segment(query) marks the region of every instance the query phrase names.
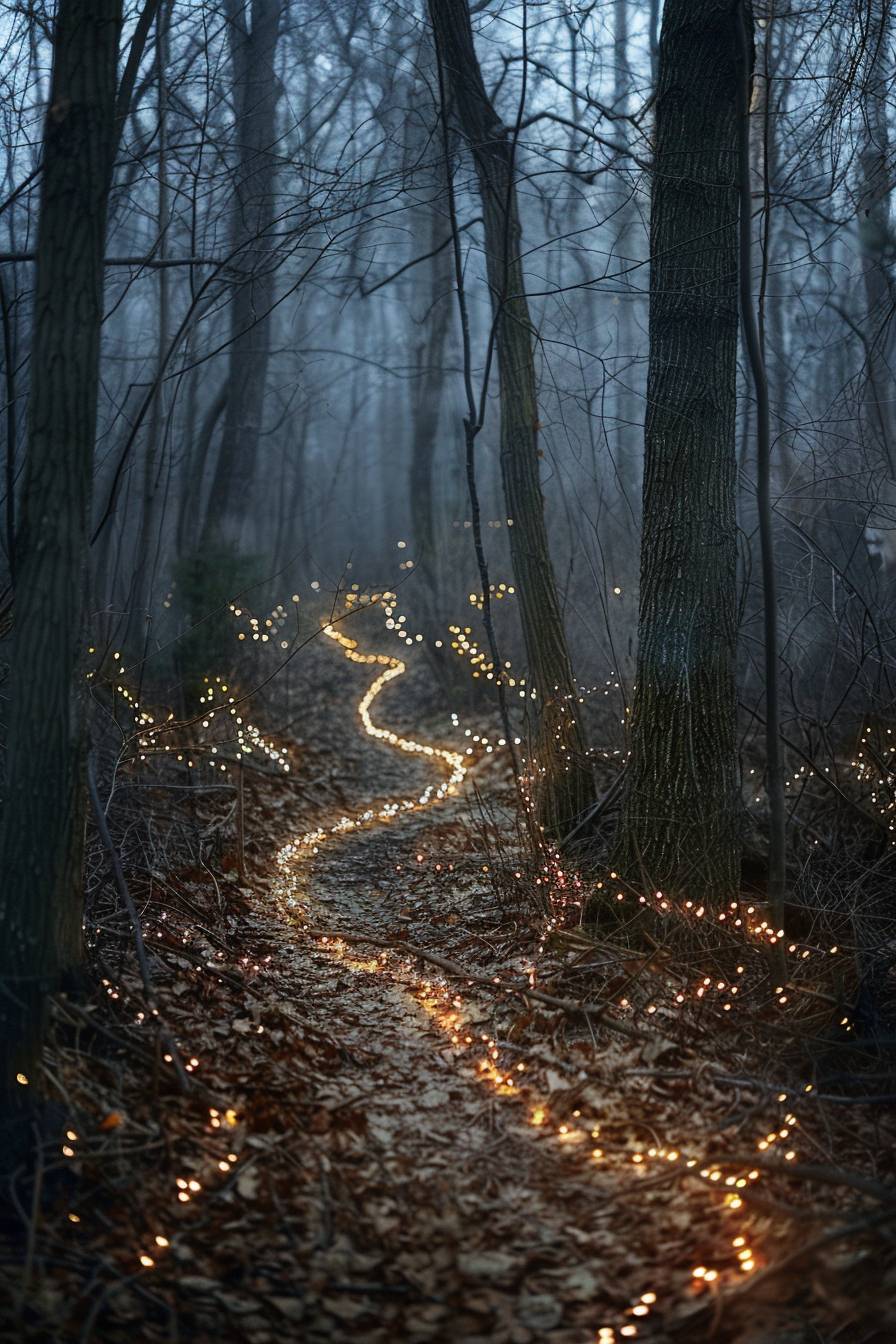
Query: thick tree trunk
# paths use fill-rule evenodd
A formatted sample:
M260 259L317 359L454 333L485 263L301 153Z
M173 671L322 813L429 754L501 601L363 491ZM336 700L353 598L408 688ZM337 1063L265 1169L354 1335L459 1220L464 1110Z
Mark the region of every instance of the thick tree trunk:
M538 422L533 329L527 302L521 256L521 230L516 189L513 140L489 100L475 51L467 0L429 0L437 46L460 128L473 156L482 203L487 272L494 312L501 413L501 471L510 532L511 555L530 672L539 700L533 773L539 820L548 835L561 838L594 799L594 785L578 711L579 703L567 646L548 543L539 471Z
M16 546L17 577L6 766L7 790L0 829L0 980L0 1038L2 1045L0 1100L7 1108L28 1094L15 1075L31 1076L39 1043L44 996L81 957L81 867L84 821L83 769L85 724L81 664L103 294L103 256L109 191L116 138L115 112L117 59L122 17L120 0L60 0L56 25L51 96L44 129L43 166L37 250L27 452Z
M238 148L231 239L235 267L249 275L237 284L232 305L226 404L219 455L211 487L204 531L204 542L241 549L250 541L247 532L257 475L257 464L265 405L273 296L272 237L275 205L276 147L276 114L279 92L275 60L282 0L250 0L249 26L244 25L244 0L227 0L235 95L236 140Z
M656 150L652 196L649 347L638 664L631 733L631 755L615 866L625 878L719 903L737 893L739 862L735 663L736 607L735 425L738 318L738 87L743 76L737 0L666 0L662 25L656 115Z

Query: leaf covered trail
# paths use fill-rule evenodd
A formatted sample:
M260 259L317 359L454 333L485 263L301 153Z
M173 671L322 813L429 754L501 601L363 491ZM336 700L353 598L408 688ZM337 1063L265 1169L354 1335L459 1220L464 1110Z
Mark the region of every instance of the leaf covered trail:
M430 807L324 841L318 854L308 844L291 863L280 906L299 934L289 958L295 979L314 988L303 1009L347 1051L342 1067L320 1092L312 1127L321 1148L319 1225L310 1249L309 1285L301 1316L308 1339L511 1340L523 1344L548 1336L559 1344L590 1341L609 1318L640 1222L638 1210L609 1198L592 1170L581 1176L589 1157L580 1144L551 1144L530 1121L530 1107L520 1088L495 1090L470 1060L467 1045L491 1034L491 1009L454 998L454 990L392 954L365 951L359 933L400 945L415 914L406 901L421 888L421 861L441 852L440 870L454 868L443 838L466 819L468 801L455 795ZM433 774L405 757L396 762L405 793L417 798ZM377 779L390 776L383 746L367 741ZM432 911L437 920L458 921L450 881L441 885L448 909ZM326 940L304 936L306 923L348 936ZM464 1050L452 1044L462 1003Z
M501 987L527 985L544 918L484 870L525 865L500 815L485 844L482 815L506 800L507 782L494 756L481 755L473 776L483 807L462 784L459 753L426 751L445 727L416 728L424 690L385 653L345 659L331 646L311 653L299 720L308 729L289 778L249 775L246 788L251 886L239 884L234 856L219 882L205 868L159 877L143 918L163 1017L192 1075L183 1091L148 1048L139 977L131 966L103 982L107 1030L87 1057L61 1033L58 1066L71 1094L77 1141L28 1275L28 1313L15 1315L18 1338L111 1344L215 1341L392 1344L617 1344L632 1338L648 1344L810 1344L827 1318L859 1344L890 1337L875 1260L856 1236L811 1249L838 1227L880 1214L874 1197L800 1180L800 1162L843 1160L835 1133L816 1123L809 1102L776 1098L726 1015L680 1016L669 1006L618 1018L625 1034ZM569 966L583 985L618 1002L633 973L644 994L675 994L666 964L630 963L569 929L548 948L538 983L563 995ZM800 1157L767 1174L760 1151L773 1136ZM465 970L451 975L414 955L415 946Z
M672 1108L642 1097L632 1108L624 1066L642 1062L611 1037L589 1072L552 1053L550 1022L541 1054L512 1043L519 1006L478 999L468 983L447 982L400 948L405 940L432 948L443 939L492 951L500 913L464 855L470 804L463 796L431 797L432 766L404 737L372 726L366 695L360 713L368 732L355 763L357 797L371 780L398 788L391 796L425 804L396 812L379 791L366 808L326 825L289 849L273 893L275 906L296 935L281 973L308 989L301 1011L341 1043L340 1065L316 1094L310 1145L297 1161L317 1166L301 1299L293 1309L307 1339L554 1342L568 1344L700 1335L716 1312L712 1285L692 1279L690 1267L723 1236L735 1276L749 1237L684 1184L678 1168L647 1172L638 1155L654 1138L661 1156L667 1152L643 1115L652 1112L661 1133L671 1115L680 1130L692 1122L680 1095ZM729 1338L764 1340L762 1308L750 1311L757 1332L744 1334L735 1318ZM671 1276L679 1288L671 1302L661 1300Z
M620 1237L619 1210L609 1206L596 1185L583 1188L577 1166L539 1140L526 1120L522 1102L496 1097L467 1066L459 1066L445 1030L434 1018L440 1007L418 980L384 973L382 962L337 943L329 950L298 946L294 954L294 972L314 984L314 1016L335 1034L352 1057L320 1093L312 1128L319 1132L321 1175L320 1227L310 1256L310 1282L321 1281L321 1299L306 1298L304 1323L311 1337L344 1339L333 1319L351 1322L371 1339L539 1339L546 1330L560 1342L593 1338L601 1300L612 1278L610 1250ZM389 935L388 899L376 892L374 861L395 859L391 843L369 835L346 842L327 861L327 894L317 896L335 930L344 922ZM326 1287L336 1273L345 1283L377 1282L376 1291L343 1292L340 1302Z

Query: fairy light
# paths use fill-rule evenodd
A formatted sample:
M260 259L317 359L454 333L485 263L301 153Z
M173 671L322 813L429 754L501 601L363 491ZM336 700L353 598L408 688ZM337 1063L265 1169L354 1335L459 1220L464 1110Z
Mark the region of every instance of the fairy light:
M366 973L413 976L417 999L449 1039L457 1057L466 1056L482 1086L527 1105L527 1120L541 1142L562 1144L570 1159L642 1176L650 1163L679 1163L696 1178L700 1160L682 1146L616 1151L612 1140L594 1148L587 1140L599 1137L600 1127L579 1111L552 1118L550 1104L534 1101L521 1063L506 1065L502 1044L487 1033L470 1031L460 995L441 980L417 977L412 960L387 951L363 958L354 956L342 938L326 936L318 940L323 951ZM481 758L494 747L485 734L465 731L470 745L460 751L423 743L378 724L372 715L375 703L386 687L408 670L404 660L384 653L364 653L355 642L329 623L322 630L351 663L378 669L376 675L357 703L357 716L365 735L399 751L432 760L446 775L413 796L394 798L301 835L282 847L277 856L278 873L273 896L292 920L301 905L301 862L313 859L323 844L372 825L385 824L458 794L474 757ZM550 933L579 917L586 894L581 878L564 864L559 854L546 845L533 881L547 901L539 952L543 952ZM783 941L784 932L757 918L755 908L735 904L717 915L696 902L675 903L658 890L649 903L664 917L678 912L688 919L730 928L764 942ZM699 1177L723 1214L737 1218L745 1204L739 1191L759 1179L759 1171L714 1164L699 1169ZM744 1234L737 1235L719 1262L696 1266L690 1277L700 1288L752 1272L759 1260ZM633 1337L657 1303L657 1294L649 1289L627 1308L618 1324L599 1327L598 1341ZM726 1012L740 989L729 969L725 977L701 977L691 989L677 990L675 1002L724 996ZM420 642L387 593L383 611L397 637L407 644ZM757 1148L786 1139L794 1122L789 1113L785 1122L757 1141ZM203 1189L198 1180L177 1179L177 1199L186 1204ZM236 1123L236 1112L210 1110L210 1129L219 1130ZM215 681L205 696L211 722L226 693ZM348 609L382 602L384 594L346 594ZM618 902L633 898L616 889L618 874L611 873L612 894ZM217 1159L217 1170L226 1175L237 1155ZM640 1010L650 1015L664 1009L659 998ZM790 955L802 957L808 948L787 944ZM534 983L536 963L524 968L530 983ZM428 861L423 849L413 853L417 865ZM461 628L474 657L477 651L465 628ZM785 1161L796 1161L796 1149L788 1148ZM738 964L736 977L743 977L747 967ZM788 1094L780 1093L776 1100L783 1105ZM623 997L621 1007L633 1006Z
M231 762L253 754L262 755L286 774L290 769L285 750L250 721L245 708L246 698L231 685L227 677L208 674L203 679L198 699L201 713L195 720L182 724L171 710L142 706L126 679L120 651L112 654L114 677L108 683L121 711L133 720L134 734L129 739L125 723L125 741L135 749L122 757L125 765L154 758L174 760L191 768L204 757L211 768L225 770ZM174 1193L179 1204L185 1206L202 1197L218 1176L230 1173L239 1160L239 1154L230 1152L200 1169L195 1175L176 1177ZM286 620L286 609L278 605L265 618L247 617L249 628L260 644L272 642ZM153 1270L172 1242L160 1231L149 1248L134 1250L138 1264L145 1270ZM209 1108L209 1128L227 1133L240 1123L233 1107ZM175 939L159 927L154 936L186 947L192 943L192 930L179 931ZM61 1147L63 1158L75 1159L78 1134L70 1128ZM131 1012L130 1018L138 1027L159 1017L158 1008ZM104 977L101 987L110 1000L124 1004L120 987ZM189 1074L200 1068L200 1058L185 1052L183 1067ZM113 1112L98 1127L104 1131L121 1124L121 1117ZM218 961L225 955L219 950L211 960L196 967L214 972ZM193 726L198 740L183 742L184 732ZM81 1216L73 1211L66 1216L72 1225L80 1224ZM175 1058L169 1049L162 1055L165 1063L173 1066ZM246 615L241 607L230 607L236 618ZM21 1086L29 1083L25 1074L17 1075ZM165 921L168 912L162 911L158 919ZM255 1031L264 1032L264 1025L258 1024ZM154 931L147 925L147 937Z

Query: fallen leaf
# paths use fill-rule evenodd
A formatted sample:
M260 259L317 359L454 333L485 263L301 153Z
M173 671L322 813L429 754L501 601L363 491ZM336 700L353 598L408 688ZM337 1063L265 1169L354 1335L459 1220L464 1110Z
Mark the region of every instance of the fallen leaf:
M521 1324L533 1330L542 1331L553 1329L562 1320L563 1310L561 1304L552 1296L545 1294L524 1294L518 1299L517 1316Z
M258 1192L259 1182L259 1175L256 1167L246 1167L239 1175L236 1182L236 1189L241 1198L251 1200L255 1198Z
M479 1251L475 1252L462 1252L457 1257L457 1267L464 1276L474 1278L499 1278L507 1276L512 1273L517 1262L511 1255L497 1251Z

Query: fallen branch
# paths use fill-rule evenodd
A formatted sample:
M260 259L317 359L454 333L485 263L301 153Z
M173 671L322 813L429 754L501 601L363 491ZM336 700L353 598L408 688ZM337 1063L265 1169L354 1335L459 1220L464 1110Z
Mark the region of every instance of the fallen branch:
M139 967L148 1005L152 1008L159 1032L159 1039L171 1057L182 1091L187 1092L194 1090L194 1084L186 1071L178 1048L170 1033L160 1019L144 941L139 916L124 875L120 857L112 839L105 812L98 791L92 756L88 755L87 766L87 780L89 797L100 836L110 858L116 887L123 905L127 912L132 925Z
M893 1202L896 1197L896 1186L884 1184L852 1172L821 1164L780 1161L773 1157L753 1153L741 1155L727 1154L723 1157L710 1157L713 1161L722 1163L726 1166L752 1166L772 1174L824 1184L853 1189L883 1203Z
M791 1102L827 1102L846 1105L887 1105L896 1104L896 1093L846 1095L819 1092L814 1089L807 1093L789 1084L770 1082L757 1078L736 1076L716 1071L702 1073L714 1081L746 1089L757 1089L776 1094L786 1094ZM628 1075L664 1079L685 1079L696 1083L698 1076L695 1070L650 1068L636 1067L625 1071Z
M697 1321L711 1314L715 1315L717 1324L724 1307L739 1300L790 1268L805 1257L826 1246L870 1230L893 1218L895 1212L889 1209L884 1212L842 1224L802 1245L779 1261L755 1272L746 1280L727 1291L704 1302L698 1310L692 1311L680 1319L667 1322L668 1332L676 1335L683 1330L687 1331L686 1339L694 1339L693 1329Z
M361 933L305 928L304 932L310 937L364 943L397 952L402 951L434 965L450 975L487 988L511 993L526 1000L533 1000L572 1015L584 1015L600 1022L611 1030L631 1040L641 1041L645 1038L632 1028L606 1016L609 1004L594 1005L546 994L530 986L496 981L492 978L478 974L438 954L416 946Z

